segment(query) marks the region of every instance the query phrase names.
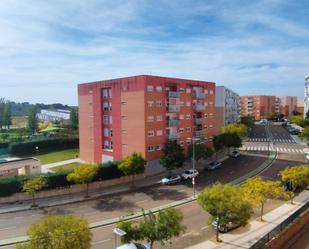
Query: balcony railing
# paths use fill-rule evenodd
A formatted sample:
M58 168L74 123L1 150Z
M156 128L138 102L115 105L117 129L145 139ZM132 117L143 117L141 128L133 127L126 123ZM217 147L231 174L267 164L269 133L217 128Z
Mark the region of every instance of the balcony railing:
M180 96L180 92L173 91L169 91L168 93L168 97L177 98L181 97Z
M197 130L196 129L195 134L196 137L200 137L204 136L204 130Z
M205 110L205 106L201 104L197 104L194 106L194 110L198 112L204 111Z
M193 98L200 99L204 99L205 98L205 94L202 92L194 92L193 96L195 97Z
M168 105L167 110L167 112L179 112L180 110L180 106L178 105Z
M168 139L171 140L176 140L180 138L180 135L177 133L169 133L171 134L167 134Z
M196 125L200 125L203 124L203 118L196 118L195 117L194 122Z
M167 120L167 125L170 126L178 126L180 122L180 120L176 119L171 119Z

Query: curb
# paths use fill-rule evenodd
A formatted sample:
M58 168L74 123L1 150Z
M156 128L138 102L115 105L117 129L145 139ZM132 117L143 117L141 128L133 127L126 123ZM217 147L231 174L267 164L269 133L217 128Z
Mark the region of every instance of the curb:
M260 166L253 171L228 183L233 184L239 184L248 178L256 176L272 165L272 163L276 160L277 156L277 152L271 152L266 161ZM141 211L136 212L136 213L124 216L117 217L106 220L101 221L92 223L89 226L90 229L99 228L97 227L102 227L118 223L121 220L128 220L137 219L143 216L143 212ZM197 197L189 197L182 200L177 201L164 205L146 210L146 212L151 212L155 213L162 209L172 207L176 207L190 203L196 201ZM19 243L26 242L28 241L28 236L15 237L17 238L8 239L0 241L0 247L12 245Z

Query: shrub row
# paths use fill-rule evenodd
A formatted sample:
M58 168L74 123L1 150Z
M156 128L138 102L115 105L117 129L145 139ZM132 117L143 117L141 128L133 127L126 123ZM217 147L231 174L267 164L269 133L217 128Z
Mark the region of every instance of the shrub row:
M1 142L0 145L0 149L5 149L9 147L9 143L7 142Z
M9 196L15 193L21 192L24 181L30 179L35 176L15 176L17 177L12 177L0 179L0 196L4 197L5 196ZM67 181L66 177L72 170L66 171L54 173L40 174L46 179L47 185L44 189L52 189L70 187L73 183ZM108 162L99 166L98 173L94 180L95 181L114 179L123 176L123 172L118 169L118 162Z
M78 147L79 143L79 139L77 138L51 138L47 139L35 141L33 141L14 143L10 144L9 148L13 154L27 153L31 153L35 152L37 147L39 148L37 149L48 149L50 150L55 149L74 148Z

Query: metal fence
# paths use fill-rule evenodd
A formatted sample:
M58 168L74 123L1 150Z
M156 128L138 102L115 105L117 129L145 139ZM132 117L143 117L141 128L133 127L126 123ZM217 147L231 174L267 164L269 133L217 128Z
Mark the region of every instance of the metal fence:
M309 202L308 202L304 205L281 223L278 225L268 233L261 238L254 244L249 248L251 249L260 249L264 248L265 245L284 230L285 230L287 226L291 223L309 208Z

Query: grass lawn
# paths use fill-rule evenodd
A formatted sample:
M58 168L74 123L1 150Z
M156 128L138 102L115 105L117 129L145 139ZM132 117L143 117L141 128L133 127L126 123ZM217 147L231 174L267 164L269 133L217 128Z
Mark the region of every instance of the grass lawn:
M81 165L84 165L81 163L70 163L72 164L68 164L59 166L57 166L50 169L53 170L55 172L59 172L63 171L72 170Z
M72 159L79 157L79 149L65 149L67 150L63 150L54 152L44 152L38 154L40 155L32 155L41 161L41 164L47 164L62 161Z

